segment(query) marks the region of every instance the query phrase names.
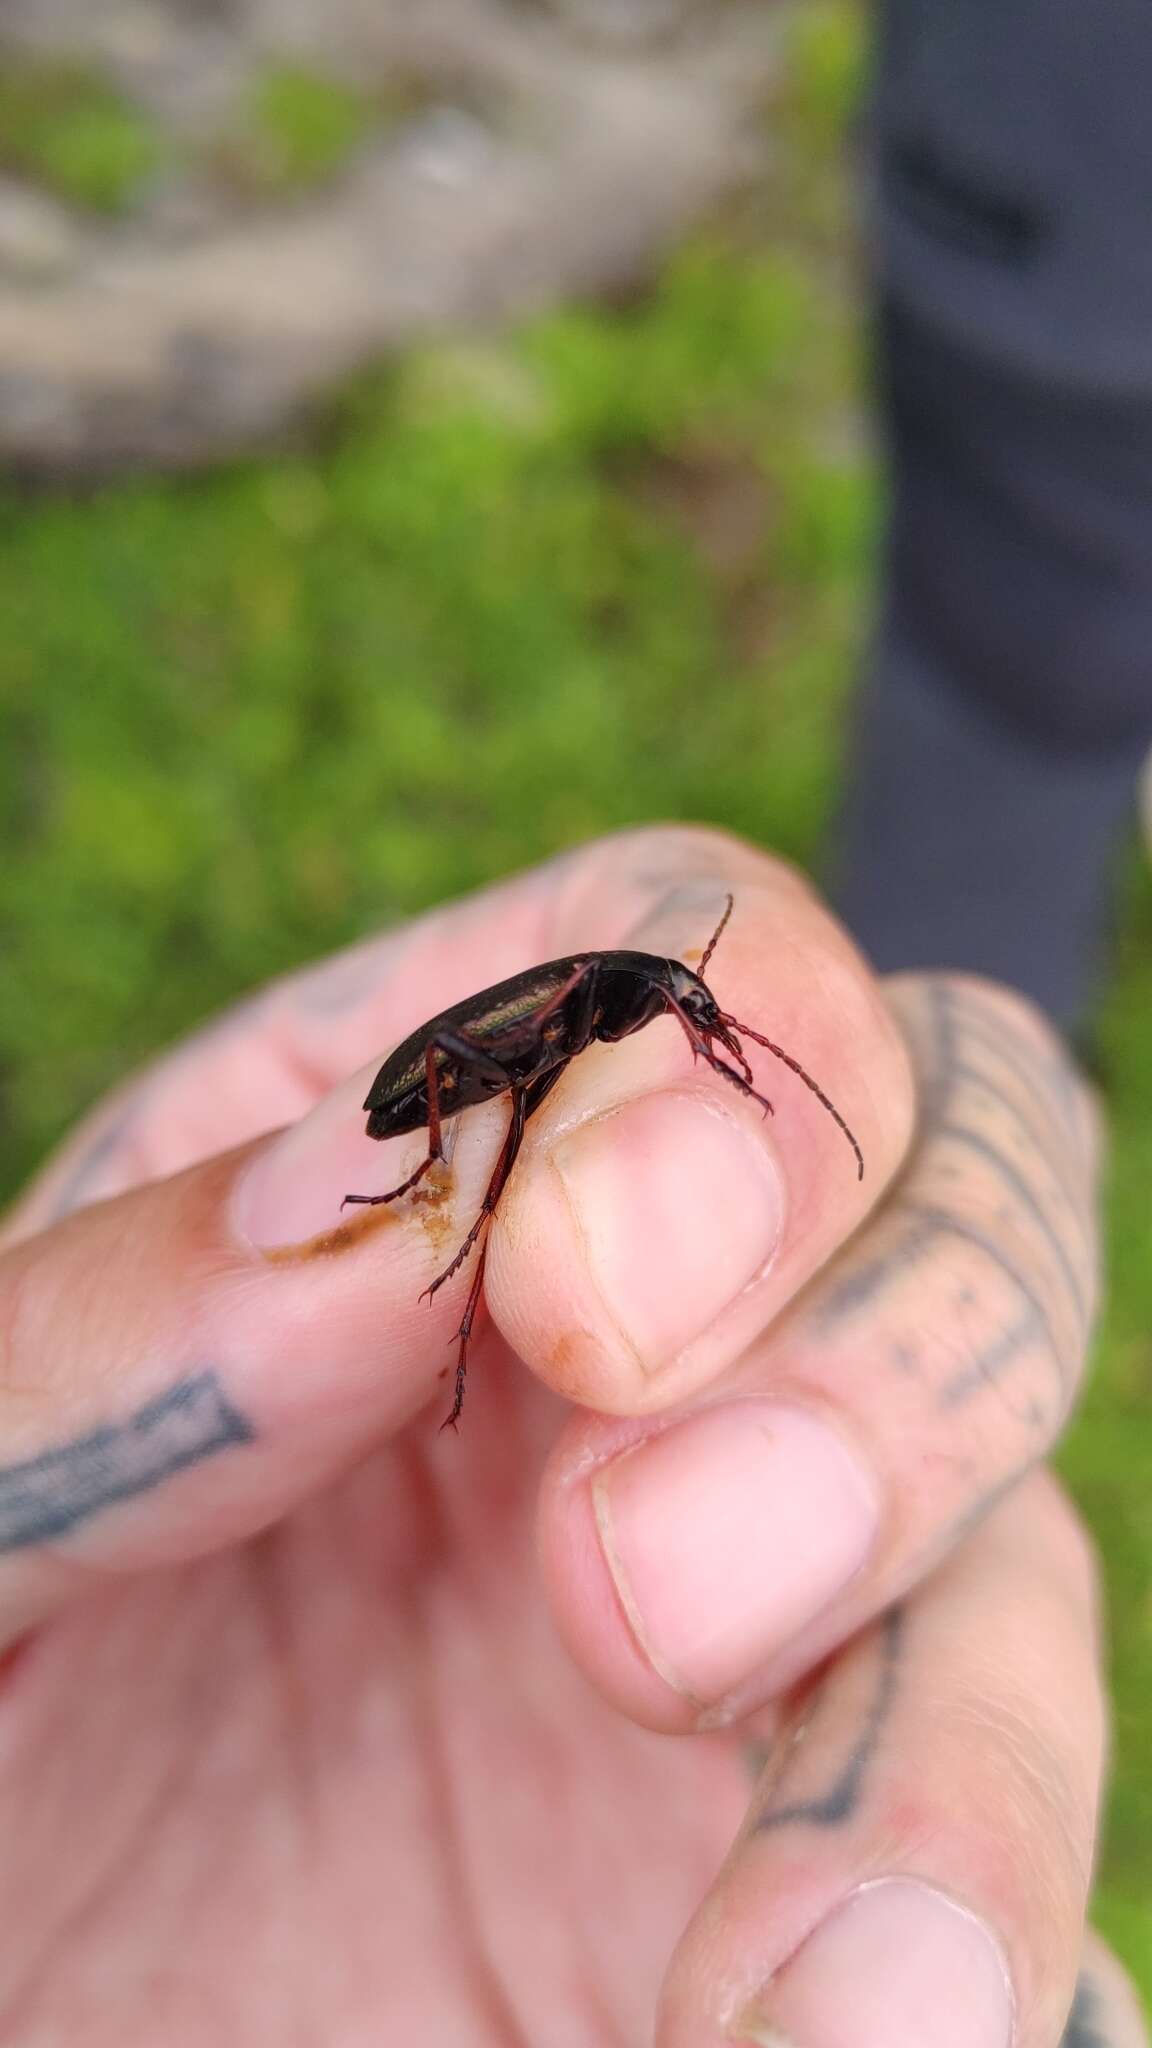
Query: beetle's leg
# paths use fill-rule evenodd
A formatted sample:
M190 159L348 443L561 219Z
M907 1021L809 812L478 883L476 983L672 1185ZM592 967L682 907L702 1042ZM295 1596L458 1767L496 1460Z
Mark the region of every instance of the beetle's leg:
M512 1118L479 1215L450 1265L423 1293L429 1297L459 1269L486 1223L491 1219L510 1174L522 1142L526 1122L553 1087L563 1067L557 1067L535 1081L513 1091ZM465 1310L457 1335L459 1341L454 1406L442 1427L455 1427L463 1404L469 1340L481 1292L487 1252L486 1241L481 1250Z
M843 1116L803 1066L782 1048L726 1013L721 1013L720 1022L726 1034L743 1033L770 1051L803 1081L844 1134L855 1155L859 1180L864 1177L864 1160L859 1144ZM745 1070L743 1075L717 1056L685 1011L671 998L667 998L669 1009L677 1016L694 1050L698 1049L713 1070L722 1074L746 1095L761 1104L766 1114L773 1113L773 1104L752 1085L747 1059L738 1045L731 1048Z
M532 1035L530 1040L552 1055L556 1046L564 1043L557 1063L561 1067L589 1044L592 1036L598 987L597 962L581 963L524 1022L524 1030ZM579 992L579 1001L571 1017L562 1020L559 1014L571 996Z
M502 1088L508 1084L504 1069L481 1047L462 1034L442 1031L429 1041L425 1054L429 1144L427 1156L405 1181L386 1193L372 1196L353 1194L346 1195L341 1205L355 1204L372 1206L391 1203L414 1188L437 1162L443 1159L442 1127L445 1117L454 1113L450 1103L445 1105L441 1095L451 1092L454 1085L449 1073L441 1074L437 1069L436 1052L441 1050L457 1063L492 1080Z
M391 1203L408 1192L417 1185L441 1155L431 1151L415 1171L402 1183L392 1190L382 1194L368 1195L349 1193L342 1198L341 1209L349 1205L360 1205L373 1206Z
M431 1298L455 1273L468 1257L486 1223L494 1211L511 1171L521 1144L528 1111L525 1105L528 1090L516 1087L512 1092L512 1112L509 1126L478 1215L450 1263L421 1294L420 1299Z
M572 1056L586 1044L591 1033L591 1023L597 991L597 962L591 961L580 965L532 1017L533 1029L538 1029L549 1021L575 991L580 990L581 1002L573 1022L572 1039L580 1038L580 1045L573 1045Z
M454 1401L450 1412L441 1425L441 1431L450 1428L456 1431L464 1400L467 1368L467 1350L472 1327L481 1294L487 1251L486 1244L481 1250L464 1314L457 1333L459 1348L456 1367Z
M430 1041L426 1049L426 1097L428 1108L429 1149L426 1157L409 1177L395 1188L383 1194L373 1195L348 1194L342 1199L341 1208L351 1204L371 1206L389 1204L408 1192L418 1184L434 1164L442 1158L442 1120L435 1057L436 1041Z
M730 1066L715 1053L707 1036L700 1031L687 1012L671 997L666 997L667 1007L680 1023L695 1056L703 1057L711 1068L725 1077L742 1092L759 1103L767 1115L775 1113L771 1101L756 1090L752 1082L750 1068L737 1048L737 1055L745 1069L744 1075Z
M502 1091L508 1086L508 1077L504 1066L482 1045L463 1032L440 1030L430 1042L429 1054L438 1049L448 1054L458 1067L465 1069L491 1082ZM449 1091L455 1086L450 1070L439 1075L439 1089ZM440 1103L440 1114L446 1113Z
M721 1040L726 1049L737 1063L742 1074L749 1086L753 1086L753 1075L750 1065L738 1039L730 1033L726 1031Z

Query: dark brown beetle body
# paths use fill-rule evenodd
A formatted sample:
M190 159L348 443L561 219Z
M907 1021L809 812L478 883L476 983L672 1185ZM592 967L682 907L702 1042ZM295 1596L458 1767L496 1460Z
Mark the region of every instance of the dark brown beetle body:
M712 1000L702 981L682 964L638 951L571 955L521 973L447 1009L412 1033L384 1062L365 1101L368 1135L381 1139L428 1127L427 1054L430 1043L434 1048L440 1121L564 1065L595 1040L614 1042L643 1027L668 1008L665 993L679 999ZM463 1036L470 1046L498 1055L499 1073L477 1066L464 1069L443 1042ZM552 1006L542 1028L538 1024L541 1008Z
M445 1010L410 1035L383 1063L365 1101L368 1136L380 1139L428 1128L429 1154L406 1180L383 1196L348 1195L346 1203L389 1203L416 1187L443 1152L443 1125L463 1110L508 1092L513 1100L509 1127L479 1215L450 1264L425 1291L431 1296L462 1265L495 1209L522 1143L525 1126L571 1060L595 1041L615 1043L666 1013L677 1018L696 1056L770 1113L772 1104L756 1090L739 1038L744 1034L768 1049L803 1081L846 1135L863 1176L863 1157L848 1124L805 1069L787 1052L720 1009L702 974L732 911L732 897L695 973L677 960L626 950L580 953L531 968ZM484 1261L482 1250L460 1329L455 1401L446 1425L455 1425L463 1400L468 1341L481 1289ZM724 1047L735 1066L716 1055L714 1041Z

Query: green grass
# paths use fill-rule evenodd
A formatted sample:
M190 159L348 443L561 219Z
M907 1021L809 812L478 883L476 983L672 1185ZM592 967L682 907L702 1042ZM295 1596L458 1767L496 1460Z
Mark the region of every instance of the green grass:
M1152 1601L1149 1566L1152 1555L1152 1488L1148 1483L1152 1406L1152 1260L1149 1256L1152 1170L1152 888L1146 861L1131 886L1116 984L1102 1021L1101 1048L1114 1141L1108 1210L1109 1276L1094 1382L1060 1461L1101 1547L1106 1585L1114 1694L1115 1768L1111 1812L1096 1917L1138 1976L1146 1997L1152 1998L1152 1711Z
M81 502L0 491L0 947L0 1132L8 1191L99 1089L156 1046L268 974L590 834L645 817L709 818L811 862L835 791L842 712L864 631L877 515L876 483L859 450L855 322L824 256L843 231L837 144L858 42L855 17L834 5L810 13L781 127L788 212L769 242L746 214L680 252L650 296L626 312L562 311L503 341L431 348L343 398L314 453L241 464L205 480L127 484ZM1152 1668L1152 1492L1146 1482L1152 1390L1152 1263L1147 1255L1152 1142L1152 889L1143 872L1130 890L1123 961L1102 1029L1116 1139L1112 1184L1112 1281L1094 1388L1063 1460L1102 1544L1108 1582L1117 1702L1116 1792L1101 1880L1099 1917L1152 1990L1152 1774L1147 1765Z
M63 200L96 214L118 214L128 209L162 158L162 141L152 124L93 67L78 61L31 57L5 49L0 67L0 167L40 184Z

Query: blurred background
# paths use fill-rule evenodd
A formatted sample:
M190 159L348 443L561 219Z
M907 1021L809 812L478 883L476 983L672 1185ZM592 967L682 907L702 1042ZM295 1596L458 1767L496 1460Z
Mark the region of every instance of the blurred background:
M649 817L713 820L817 868L839 773L843 712L869 631L880 504L863 373L866 300L853 235L852 117L867 56L868 14L843 0L696 9L683 0L510 0L421 10L284 0L187 0L146 8L0 0L0 1192L11 1195L60 1132L118 1075L257 981L590 835ZM1152 1995L1152 1491L1148 1484L1152 1391L1152 864L1142 860L1127 886L1119 966L1099 1028L1099 1073L1112 1113L1111 1280L1093 1390L1061 1461L1101 1544L1109 1583L1117 1766L1097 1917Z

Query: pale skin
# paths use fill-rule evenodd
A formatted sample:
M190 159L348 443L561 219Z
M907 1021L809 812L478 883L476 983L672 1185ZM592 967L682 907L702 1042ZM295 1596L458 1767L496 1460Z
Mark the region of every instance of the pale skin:
M1043 1463L1080 1386L1095 1299L1097 1114L1065 1053L1039 1018L1007 991L939 975L878 984L801 877L722 834L669 828L609 839L270 988L127 1084L77 1132L8 1217L0 1243L3 1451L0 1467L0 2044L23 2048L250 2048L418 2043L424 2048L718 2048L737 2041L845 2048L1148 2048L1126 1979L1084 1926L1106 1740L1090 1543ZM730 889L737 908L708 976L723 1004L799 1056L854 1126L867 1164L862 1185L840 1132L770 1054L748 1047L771 1121L693 1060L674 1022L581 1056L537 1114L494 1225L460 1438L438 1435L469 1271L420 1302L472 1219L503 1136L505 1104L467 1113L449 1170L424 1198L339 1217L343 1194L392 1187L419 1163L420 1135L371 1144L359 1108L381 1057L428 1015L536 961L617 944L697 960Z

